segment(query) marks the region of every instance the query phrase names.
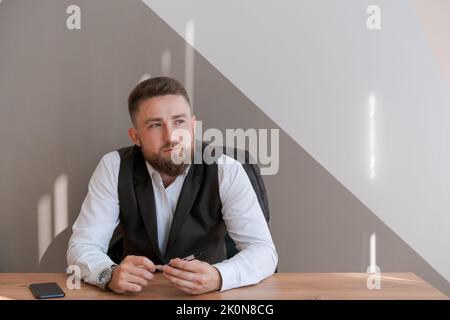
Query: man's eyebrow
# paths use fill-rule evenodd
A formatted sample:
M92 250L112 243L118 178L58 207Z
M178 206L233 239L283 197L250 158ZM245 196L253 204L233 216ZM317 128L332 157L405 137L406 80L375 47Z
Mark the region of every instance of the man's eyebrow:
M162 119L163 118L150 118L148 119L143 123L146 124L149 122L153 122L160 121L161 123Z
M180 114L172 116L172 119L176 119L180 118L187 117L187 114Z
M150 122L163 122L163 119L158 117L159 118L150 118L146 120L145 120L144 124L146 124ZM186 118L188 117L187 114L183 114L185 113L181 114L180 114L172 116L172 119Z

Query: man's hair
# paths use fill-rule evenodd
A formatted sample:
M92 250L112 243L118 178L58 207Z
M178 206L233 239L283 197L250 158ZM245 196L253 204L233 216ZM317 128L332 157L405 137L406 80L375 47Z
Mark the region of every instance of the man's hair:
M139 108L140 103L145 100L149 99L153 97L168 95L182 95L190 106L190 100L186 91L184 87L180 82L175 79L168 77L162 77L157 77L148 79L138 84L132 91L129 96L128 101L128 108L131 120L135 125L135 116Z

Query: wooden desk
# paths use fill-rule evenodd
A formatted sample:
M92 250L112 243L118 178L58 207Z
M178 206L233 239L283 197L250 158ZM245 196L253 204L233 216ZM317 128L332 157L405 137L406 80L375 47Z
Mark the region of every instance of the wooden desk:
M432 299L449 299L448 297L412 273L382 273L381 290L369 290L366 286L367 275L363 273L278 273L266 279L259 284L226 291L222 293L217 292L196 296L189 296L171 286L161 274L156 274L155 280L139 294L118 295L111 292L106 292L82 282L81 290L69 290L66 286L66 280L68 275L60 273L39 274L23 273L0 273L0 299L34 299L28 287L29 283L50 282L57 282L66 293L66 299L189 299L240 300L244 299L271 300L285 299L289 300L316 299Z

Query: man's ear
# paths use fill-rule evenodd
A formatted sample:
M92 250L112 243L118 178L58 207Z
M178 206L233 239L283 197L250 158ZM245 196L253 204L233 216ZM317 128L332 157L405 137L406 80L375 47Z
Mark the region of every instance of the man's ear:
M139 134L137 130L133 127L132 127L128 129L128 133L129 137L135 145L141 147L141 143L139 138Z

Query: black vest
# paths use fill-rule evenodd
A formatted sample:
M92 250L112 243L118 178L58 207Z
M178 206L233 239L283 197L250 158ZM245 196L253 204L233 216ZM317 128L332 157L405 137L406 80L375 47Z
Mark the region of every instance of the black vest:
M152 184L141 149L135 145L118 150L121 159L118 186L118 194L120 205L120 225L123 238L123 249L122 258L128 255L146 256L156 264L165 264L171 259L177 257L184 257L194 253L202 253L202 260L212 264L222 261L226 259L224 238L225 239L226 230L221 211L222 207L219 191L217 163L207 164L203 162L199 164L192 164L186 176L177 204L168 238L166 253L161 253L158 245L157 226L155 202Z

